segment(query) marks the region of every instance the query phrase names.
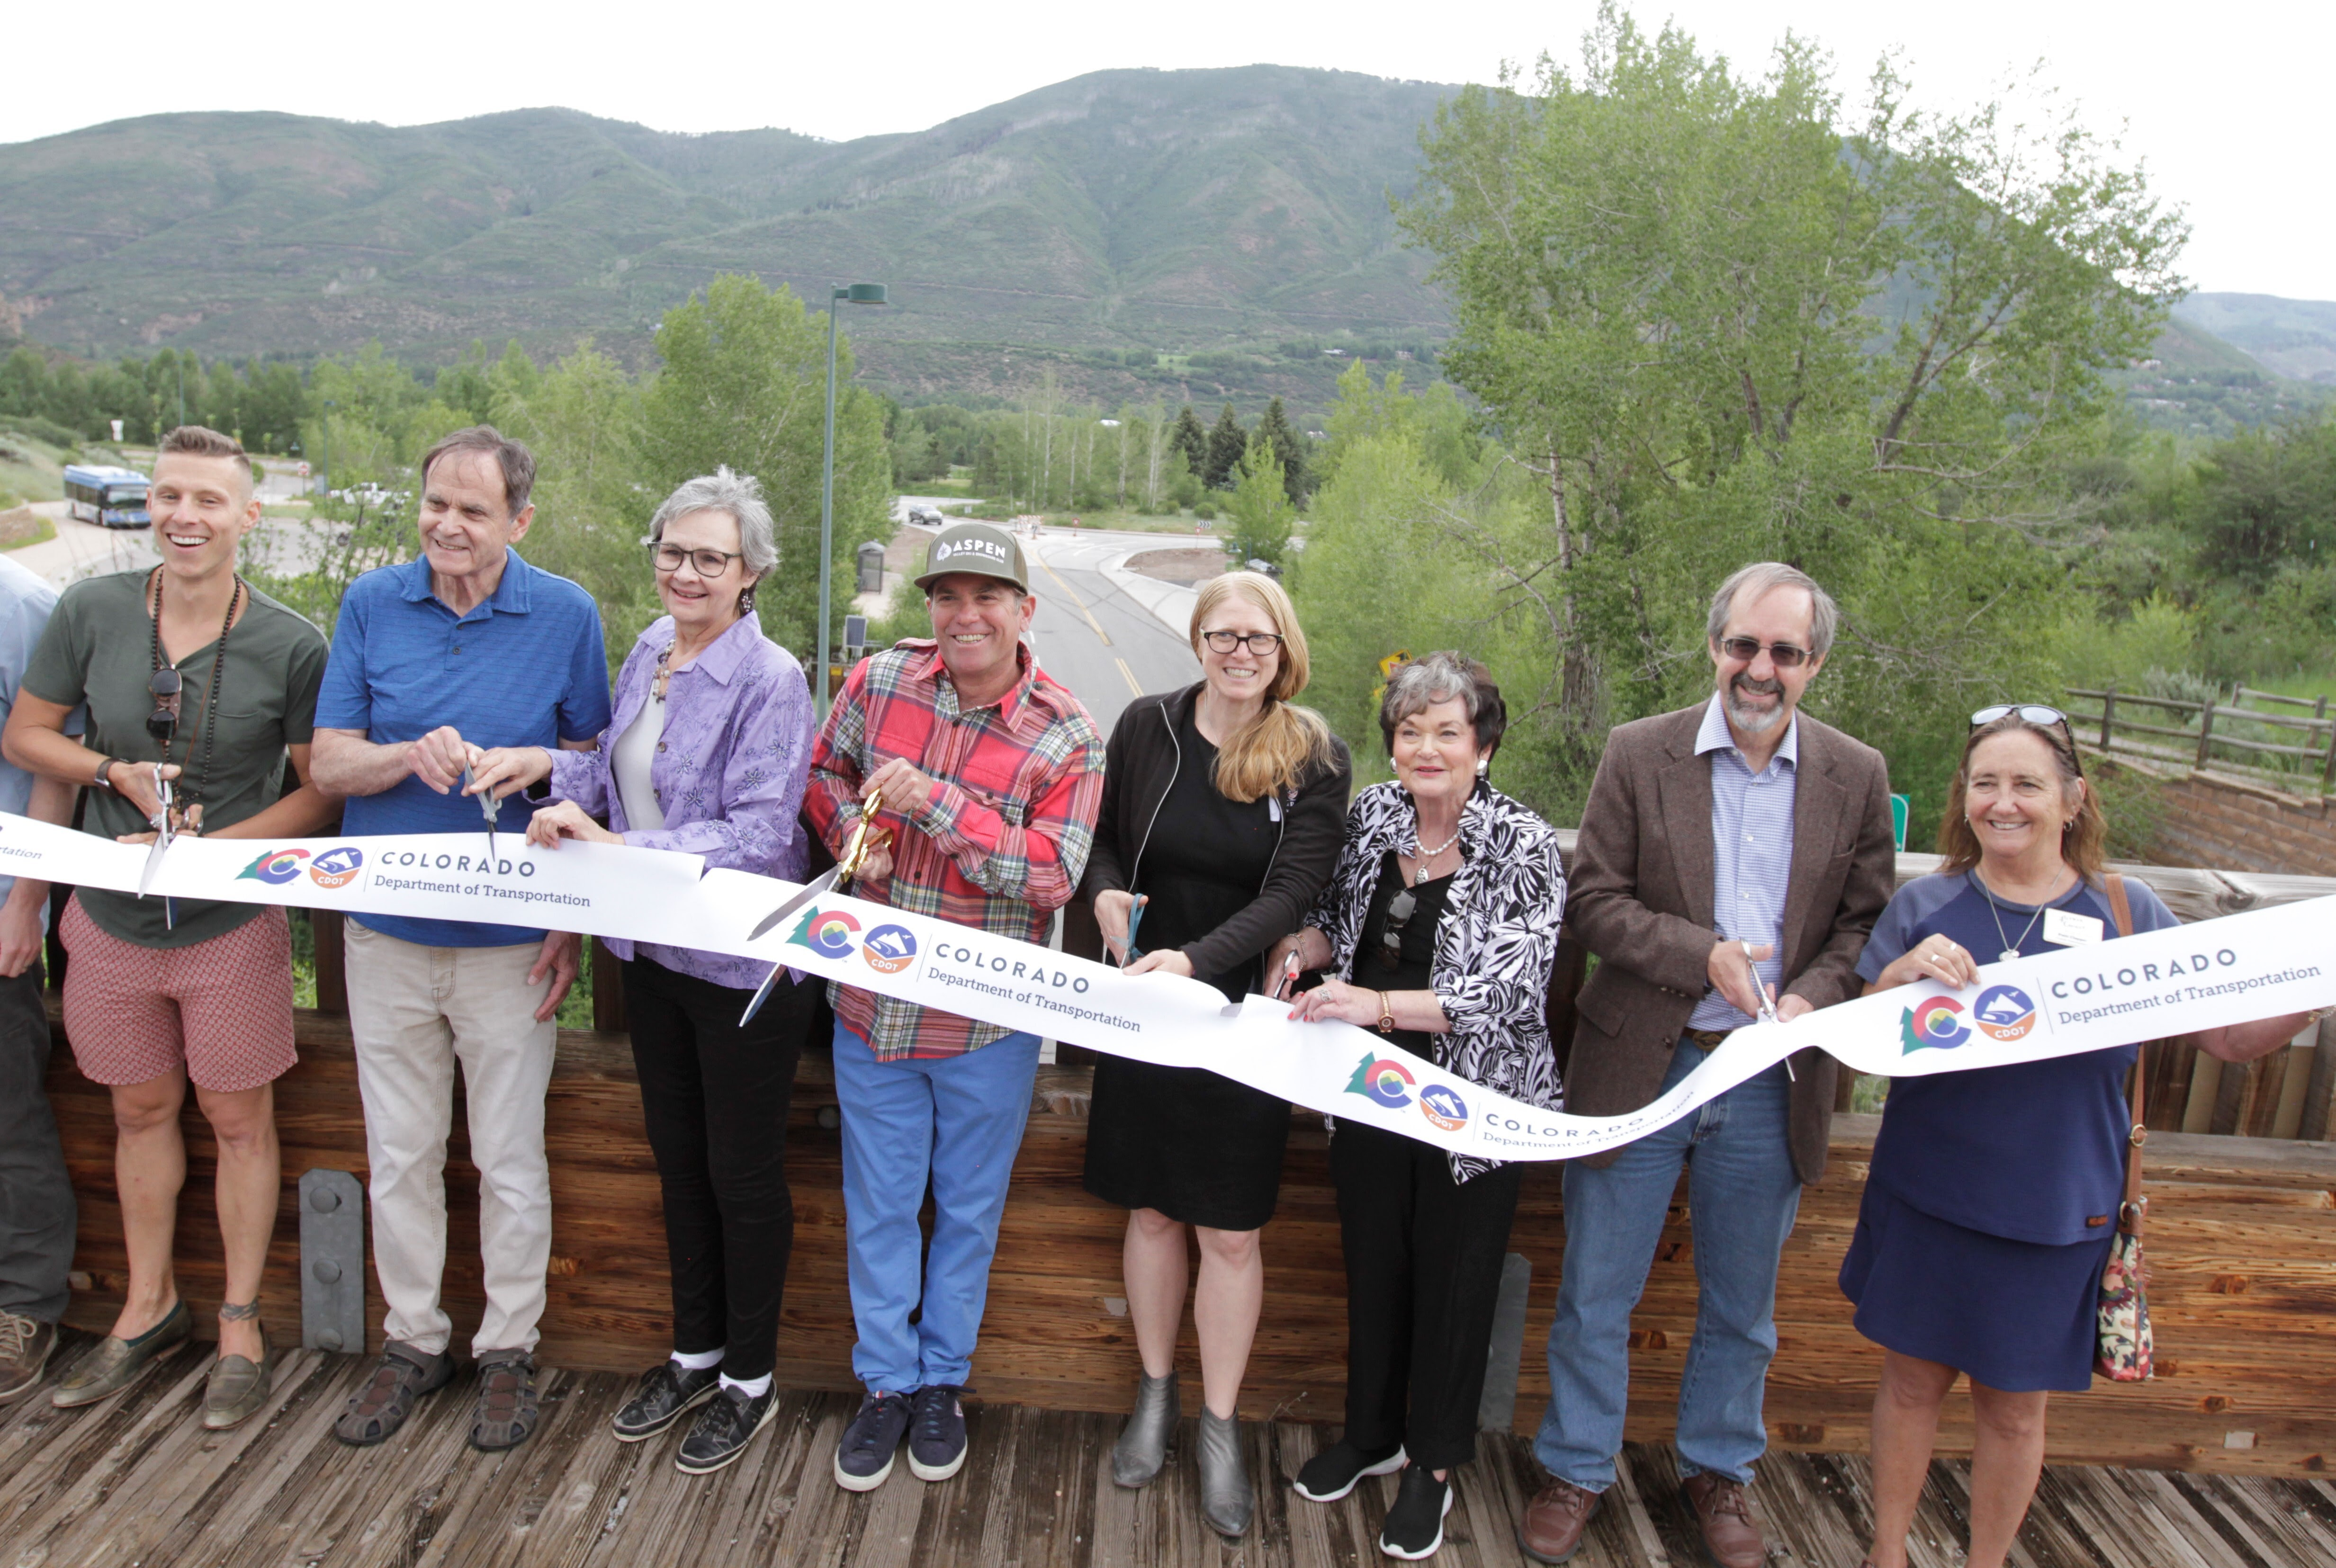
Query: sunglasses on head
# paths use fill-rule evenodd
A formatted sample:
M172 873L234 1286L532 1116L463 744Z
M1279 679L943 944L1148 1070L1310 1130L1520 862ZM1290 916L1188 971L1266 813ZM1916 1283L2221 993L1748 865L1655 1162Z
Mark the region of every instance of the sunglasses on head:
M1748 664L1765 651L1763 644L1750 638L1737 637L1721 639L1717 646L1730 658ZM1765 646L1774 666L1779 668L1796 668L1812 656L1810 651L1788 643L1779 642Z
M1971 729L1976 729L2014 715L2029 725L2047 728L2058 726L2069 739L2069 755L2081 777L2081 762L2077 759L2072 726L2067 716L2059 710L2044 705L2014 705L2005 704L1986 706L1973 712L1971 717Z
M180 721L183 680L180 672L174 667L165 667L155 670L150 677L149 691L157 700L157 708L146 718L146 728L151 738L166 745L170 742Z

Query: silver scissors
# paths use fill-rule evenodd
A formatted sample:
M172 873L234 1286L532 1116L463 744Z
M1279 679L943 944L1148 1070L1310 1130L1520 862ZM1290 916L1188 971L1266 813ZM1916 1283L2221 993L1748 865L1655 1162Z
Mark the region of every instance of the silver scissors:
M861 815L838 864L811 881L765 917L750 932L749 940L759 939L820 893L848 881L858 873L869 855L889 837L889 831L873 826L881 798L881 791L871 788L861 803ZM774 965L740 1018L741 1028L757 1014L786 965Z
M157 832L141 872L137 896L146 896L176 835L171 825L173 794L170 781L162 776L160 765L155 765L155 779L159 806L158 813L148 820ZM174 930L174 913L168 895L164 897L166 930Z
M495 834L501 802L492 788L477 795L485 823L489 846L489 857L492 862L496 856ZM473 770L466 765L462 777L462 784L466 793L474 786Z

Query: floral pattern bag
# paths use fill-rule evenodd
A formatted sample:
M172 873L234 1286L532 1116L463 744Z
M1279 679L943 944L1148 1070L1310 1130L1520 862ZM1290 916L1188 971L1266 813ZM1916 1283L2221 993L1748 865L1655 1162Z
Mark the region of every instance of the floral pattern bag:
M2097 1373L2115 1382L2140 1382L2154 1376L2154 1346L2146 1303L2143 1232L2147 1201L2141 1192L2143 1147L2146 1137L2145 1113L2146 1047L2133 1066L2130 1128L2126 1177L2117 1226L2097 1300ZM2111 910L2120 937L2131 934L2130 909L2122 878L2113 874L2106 878Z

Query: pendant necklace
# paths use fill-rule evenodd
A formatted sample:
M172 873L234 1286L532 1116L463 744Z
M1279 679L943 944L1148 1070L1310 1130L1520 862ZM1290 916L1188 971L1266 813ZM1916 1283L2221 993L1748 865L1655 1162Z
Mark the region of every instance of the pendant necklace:
M1414 844L1416 858L1416 867L1411 884L1416 887L1424 880L1430 862L1453 846L1460 835L1460 828L1456 826L1452 835L1433 849L1422 847L1415 824Z
M1978 877L1974 869L1973 880L1979 881L2000 937L2005 945L2000 955L2000 961L2010 962L2020 958L2020 945L2027 940L2050 902L2049 891L2047 901L2037 907L2017 941L2011 940L2005 932L1994 895ZM2057 886L2057 875L2052 885Z

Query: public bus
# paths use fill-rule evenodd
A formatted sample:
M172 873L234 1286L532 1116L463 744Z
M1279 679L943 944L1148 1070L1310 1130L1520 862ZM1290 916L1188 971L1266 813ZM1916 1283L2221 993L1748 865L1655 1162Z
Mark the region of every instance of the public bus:
M146 476L132 470L112 466L69 464L63 471L63 488L73 519L110 527L144 528L151 524L147 505L150 482Z

